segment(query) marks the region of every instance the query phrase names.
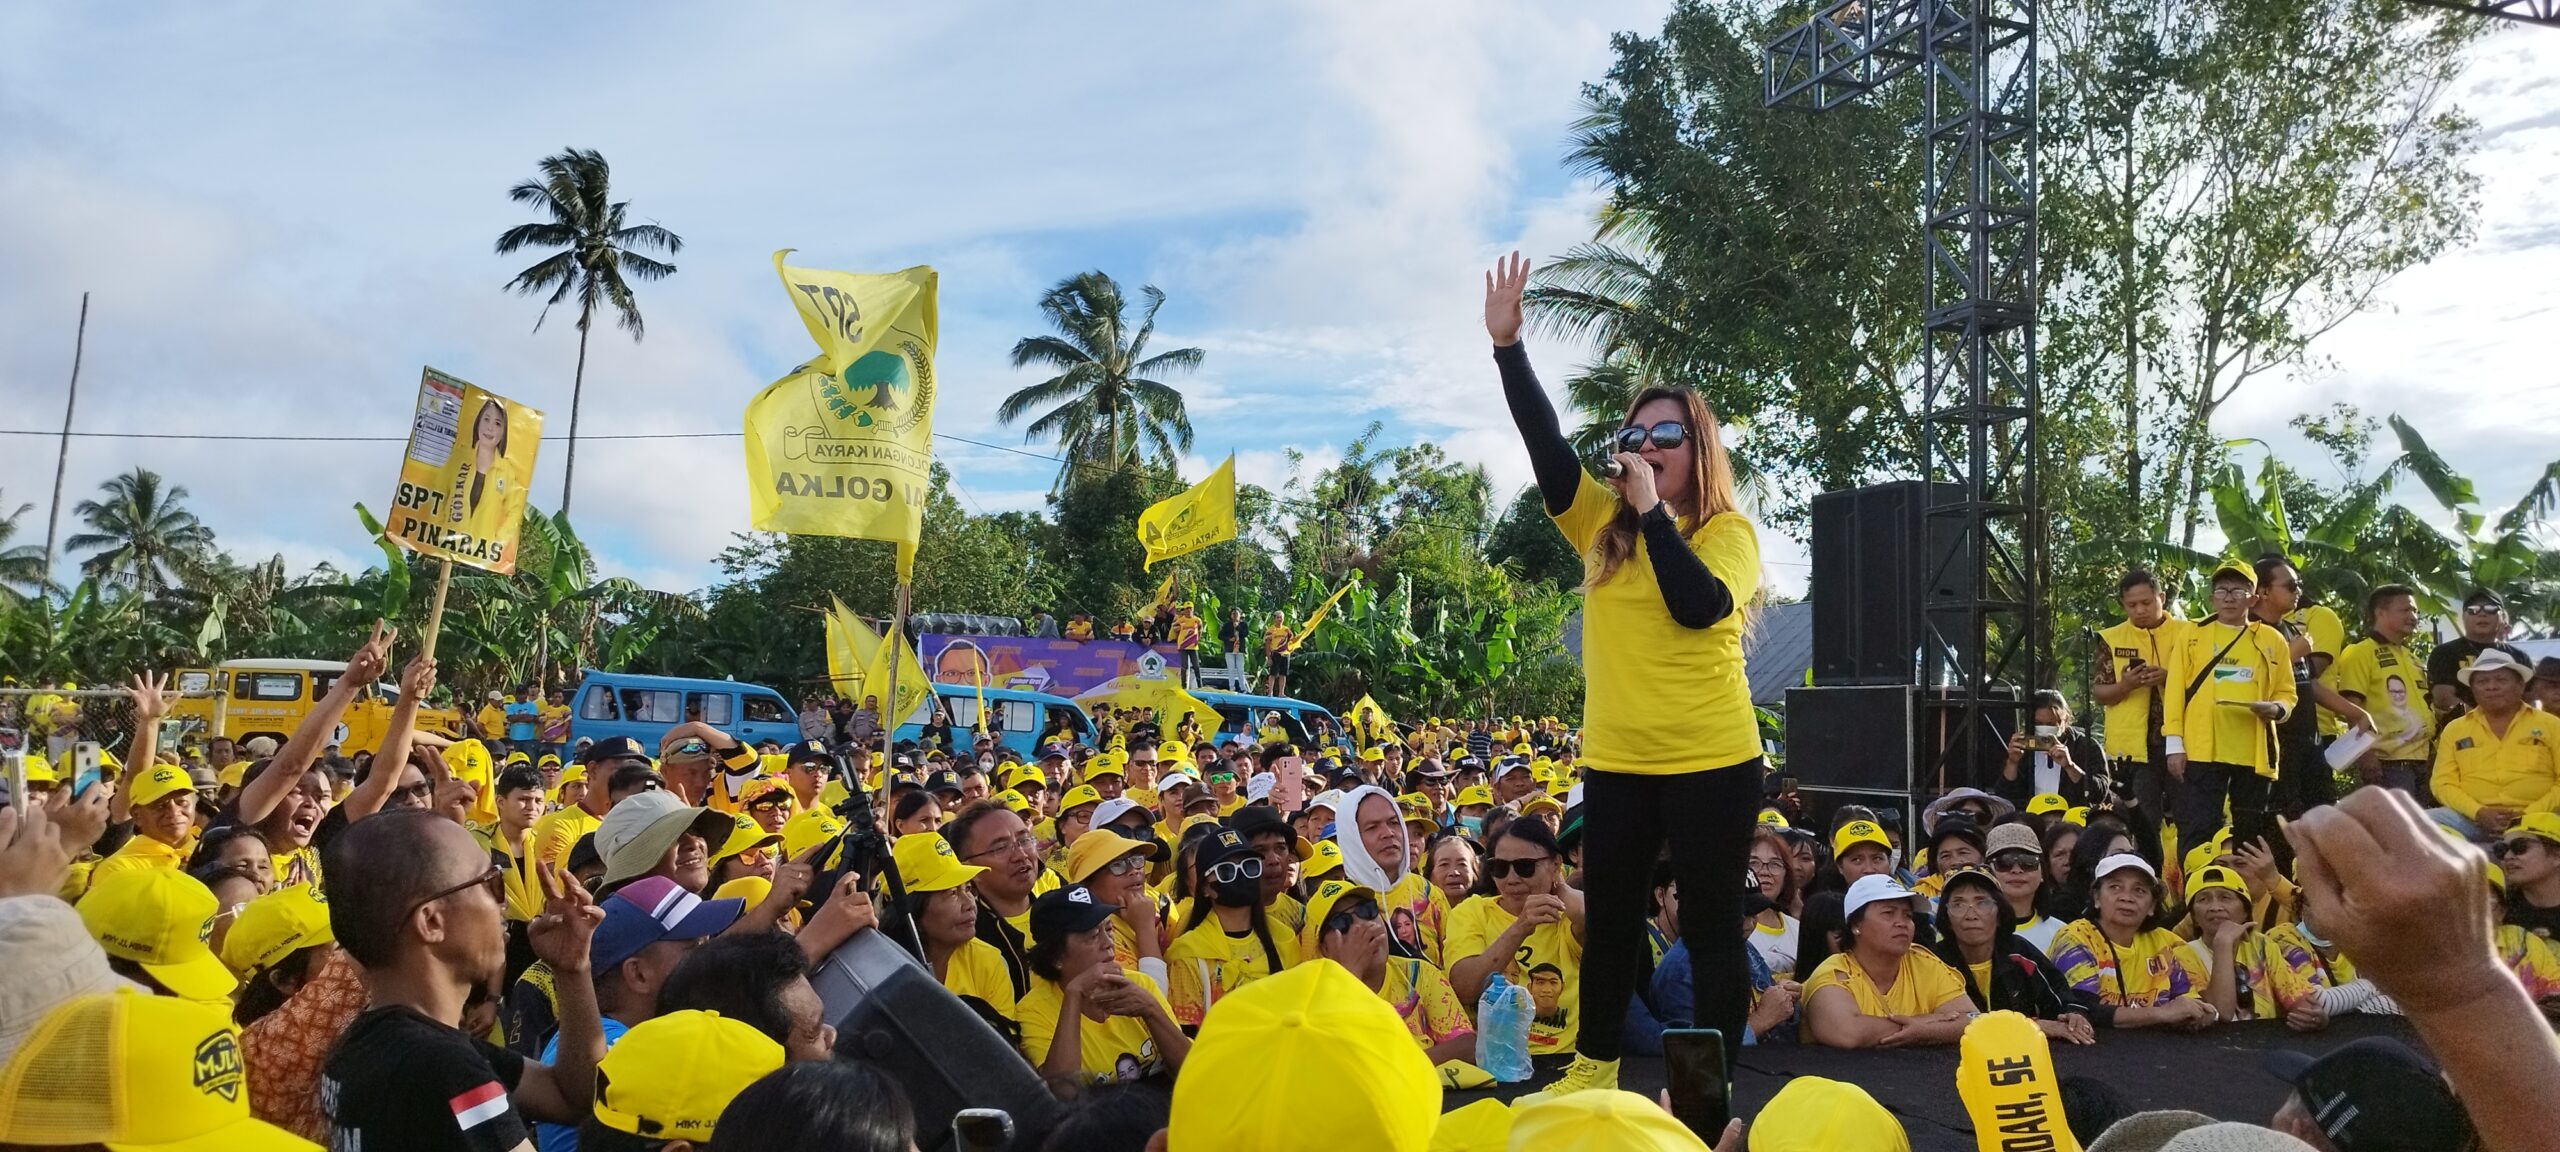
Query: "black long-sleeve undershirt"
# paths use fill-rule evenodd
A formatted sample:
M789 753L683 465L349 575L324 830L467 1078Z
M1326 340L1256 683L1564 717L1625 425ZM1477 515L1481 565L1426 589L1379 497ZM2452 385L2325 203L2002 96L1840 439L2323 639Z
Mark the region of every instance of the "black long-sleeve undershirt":
M1560 422L1527 358L1524 343L1516 342L1493 349L1508 406L1523 438L1544 505L1550 516L1560 515L1572 506L1583 476L1582 466L1562 431ZM1702 630L1726 618L1735 609L1730 590L1689 546L1665 504L1640 516L1639 523L1666 608L1677 625Z

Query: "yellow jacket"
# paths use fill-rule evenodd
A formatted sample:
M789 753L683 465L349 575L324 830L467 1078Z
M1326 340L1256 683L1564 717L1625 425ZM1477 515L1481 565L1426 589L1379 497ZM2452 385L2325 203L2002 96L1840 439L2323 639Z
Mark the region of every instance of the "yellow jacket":
M2189 622L2169 616L2156 628L2144 629L2126 620L2098 632L2101 646L2094 663L2093 674L2096 683L2111 684L2131 672L2135 660L2168 670L2167 685L2183 689L2187 675L2176 663ZM2154 688L2144 687L2132 690L2122 701L2104 707L2106 753L2111 759L2148 762L2148 714Z
M2509 718L2503 737L2493 733L2477 708L2447 723L2438 735L2431 785L2438 802L2470 820L2481 806L2512 808L2527 812L2560 811L2560 720L2528 704Z
M2239 704L2273 700L2288 716L2298 701L2287 641L2274 627L2252 620L2243 625L2244 632L2234 644L2232 627L2205 620L2185 628L2167 685L2163 725L2170 753L2182 752L2193 762L2246 766L2262 777L2274 778L2278 766L2273 751L2278 721L2259 718ZM2191 697L2186 690L2203 675Z

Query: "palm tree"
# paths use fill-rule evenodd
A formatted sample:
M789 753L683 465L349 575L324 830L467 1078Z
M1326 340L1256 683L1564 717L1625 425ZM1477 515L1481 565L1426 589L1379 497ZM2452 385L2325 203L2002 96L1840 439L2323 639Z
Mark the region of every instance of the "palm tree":
M505 231L495 242L496 254L507 255L528 247L561 249L517 274L506 287L524 295L550 292L534 330L538 331L550 307L574 298L578 308L579 352L573 390L567 461L559 512L569 511L588 333L598 307L608 305L618 312L618 323L638 341L644 334L642 318L627 279L655 281L676 272L676 266L641 255L636 249L653 248L672 255L682 249L681 237L655 224L625 226L627 202L610 199L609 166L598 151L571 148L540 161L541 179L522 181L509 191L510 200L544 211L550 219L518 225Z
M82 500L73 509L90 530L67 538L64 546L73 551L96 551L82 565L84 573L101 580L153 593L167 590L200 564L213 542L213 533L180 504L189 494L185 486L164 485L159 474L139 466L102 484L106 500Z
M1011 393L998 409L998 420L1009 425L1039 406L1049 407L1026 428L1026 440L1056 436L1064 459L1057 486L1061 491L1079 464L1110 469L1151 461L1169 465L1193 444L1193 433L1181 393L1154 376L1197 370L1205 354L1201 348L1183 348L1148 357L1145 351L1166 294L1152 285L1142 288L1144 307L1136 332L1130 334L1122 288L1103 272L1091 271L1064 279L1041 298L1040 309L1059 334L1024 337L1011 351L1015 368L1038 365L1059 369L1058 375Z
M32 544L11 545L20 527L20 520L32 510L32 503L22 503L0 520L0 604L41 594L47 581L43 548Z

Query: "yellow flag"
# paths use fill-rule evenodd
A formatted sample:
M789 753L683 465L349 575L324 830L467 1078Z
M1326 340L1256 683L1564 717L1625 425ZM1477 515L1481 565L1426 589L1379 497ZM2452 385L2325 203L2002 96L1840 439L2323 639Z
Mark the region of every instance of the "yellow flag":
M1234 459L1232 455L1203 481L1142 511L1137 521L1138 538L1147 551L1144 567L1236 538L1238 529L1235 510Z
M1294 630L1286 651L1293 653L1311 636L1313 630L1328 614L1335 605L1361 578L1356 569L1342 586L1334 592L1301 624Z
M825 616L825 649L830 681L835 691L846 698L858 700L870 651L858 645L856 629L865 635L870 632L838 599L834 601L831 609ZM871 645L876 649L876 636Z
M925 708L930 685L913 648L894 625L885 638L873 632L857 618L852 618L858 637L871 637L872 650L864 670L865 694L872 696L884 695L890 681L890 659L898 660L896 676L896 701L883 700L880 712L883 725L893 731L898 725L921 720L917 713Z
M1958 1093L1972 1120L1978 1147L1984 1152L2034 1147L2045 1152L2080 1152L2080 1147L2066 1122L2048 1042L2033 1020L2013 1011L1982 1014L1969 1024L1962 1035L1957 1080Z
M510 575L515 569L518 539L543 421L542 413L429 367L425 369L394 499L384 519L385 536L399 546L422 555L443 557L491 572Z
M937 276L927 265L888 274L855 274L785 266L786 249L774 253L775 267L821 353L757 394L745 412L745 449L754 529L894 541L899 579L910 579L930 481Z
M1145 615L1151 616L1161 609L1169 608L1172 602L1175 583L1175 574L1169 573L1150 602L1143 611Z

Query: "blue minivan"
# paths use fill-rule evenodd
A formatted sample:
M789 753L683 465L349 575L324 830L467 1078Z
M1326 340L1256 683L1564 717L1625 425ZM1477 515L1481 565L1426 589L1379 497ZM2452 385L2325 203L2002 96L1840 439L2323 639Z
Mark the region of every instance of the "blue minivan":
M1299 699L1195 689L1191 695L1215 709L1221 718L1214 743L1222 744L1230 739L1245 738L1258 730L1271 713L1279 713L1282 728L1290 742L1305 747L1318 743L1317 718L1333 721L1332 713L1319 705Z
M1051 694L1017 689L989 687L983 690L989 713L989 729L1014 758L1027 762L1036 755L1040 736L1051 728L1053 720L1064 718L1078 743L1091 743L1094 730L1090 717L1075 700ZM955 730L973 730L977 727L980 689L973 684L934 683L933 689L948 712ZM909 723L898 727L893 739L910 742L921 735L921 724Z
M787 747L800 739L796 709L777 692L763 686L733 681L611 673L588 669L571 701L571 740L630 736L654 753L666 731L689 720L701 720L750 746L769 739Z

